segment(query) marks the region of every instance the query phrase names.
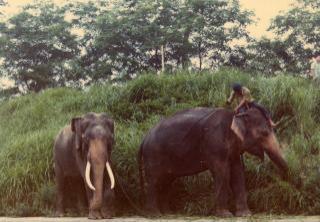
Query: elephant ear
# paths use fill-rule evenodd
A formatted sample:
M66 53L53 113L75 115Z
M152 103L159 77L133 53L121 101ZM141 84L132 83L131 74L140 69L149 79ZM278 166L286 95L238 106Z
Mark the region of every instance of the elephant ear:
M244 119L240 117L242 116L234 116L233 119L231 126L231 129L243 143L244 140L244 137L246 133L246 129L244 121Z
M107 121L107 124L109 128L113 135L114 135L114 125L115 125L113 120L109 118Z
M82 129L81 125L83 118L80 117L76 117L71 120L71 129L75 134L75 145L77 150L81 150L82 138Z
M107 122L108 127L110 130L112 134L112 137L111 146L113 146L115 142L114 137L114 133L115 123L114 122L110 117Z
M100 116L104 121L105 126L109 129L112 134L114 134L114 122L112 118L105 113L101 113L103 114L100 114Z
M115 125L113 120L110 116L105 113L101 113L100 116L100 118L102 118L104 123L104 127L110 131L111 135L111 140L109 140L110 144L109 142L110 148L113 147L115 141L114 140L114 131Z

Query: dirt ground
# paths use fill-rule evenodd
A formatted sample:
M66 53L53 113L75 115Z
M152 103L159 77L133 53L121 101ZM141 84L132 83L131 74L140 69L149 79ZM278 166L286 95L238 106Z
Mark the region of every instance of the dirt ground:
M292 217L270 216L257 216L245 218L231 218L225 219L210 217L201 218L191 217L171 217L165 218L151 219L139 217L135 217L117 218L106 220L99 220L97 221L120 222L186 222L244 222L320 222L320 215L318 216L310 216L306 217L302 216ZM17 218L1 217L0 222L84 222L93 221L86 218L74 217L55 218L41 217L31 217Z

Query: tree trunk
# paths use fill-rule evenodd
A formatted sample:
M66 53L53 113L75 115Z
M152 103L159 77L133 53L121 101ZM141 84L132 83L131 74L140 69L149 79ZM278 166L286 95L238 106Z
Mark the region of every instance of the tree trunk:
M161 45L161 59L162 73L165 71L165 65L164 61L165 55L164 55L165 53L164 49L164 45Z
M188 45L189 42L188 42L190 34L191 34L191 28L189 27L184 33L183 40L182 53L181 60L183 69L186 69L187 68L189 63L188 50L189 50Z
M201 47L201 40L198 45L198 49L199 63L199 71L203 70L202 69L202 62Z
M159 70L159 66L160 66L158 62L158 55L159 57L158 52L158 47L156 47L155 52L155 62L154 66L157 72Z

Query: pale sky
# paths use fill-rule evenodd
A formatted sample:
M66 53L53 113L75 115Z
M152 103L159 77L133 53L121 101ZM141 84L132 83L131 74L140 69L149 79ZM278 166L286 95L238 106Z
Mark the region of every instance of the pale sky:
M275 36L271 33L266 31L270 24L272 18L273 18L278 15L280 11L286 11L291 7L289 6L297 2L295 1L297 0L239 0L243 8L251 10L255 13L257 20L255 25L251 25L248 29L250 32L252 36L259 38L263 36L269 37L271 38Z

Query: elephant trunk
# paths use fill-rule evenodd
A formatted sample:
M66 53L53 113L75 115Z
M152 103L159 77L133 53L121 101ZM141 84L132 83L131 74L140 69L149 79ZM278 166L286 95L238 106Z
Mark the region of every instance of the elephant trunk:
M274 134L275 133L271 133L266 142L265 151L274 164L284 173L285 173L288 171L288 167L286 162L282 156L279 144Z
M88 162L87 166L91 166L91 169L92 177L90 177L90 170L88 170L89 174L88 179L87 178L87 172L86 175L86 180L89 188L93 190L93 194L92 198L90 202L90 209L93 210L98 210L101 208L103 200L104 184L104 175L108 158L107 148L103 140L99 139L95 139L90 141L89 149ZM88 181L93 181L93 189L89 186L90 182Z
M104 169L105 169L104 164L100 163L93 163L93 178L95 189L93 193L93 197L92 201L90 205L90 209L95 210L100 209L102 205L103 189L104 191L103 187Z

